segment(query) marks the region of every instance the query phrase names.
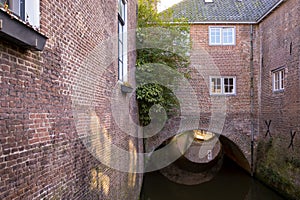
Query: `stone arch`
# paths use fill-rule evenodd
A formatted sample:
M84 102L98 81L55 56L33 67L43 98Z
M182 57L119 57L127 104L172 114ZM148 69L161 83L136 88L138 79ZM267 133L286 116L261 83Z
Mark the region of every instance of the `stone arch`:
M226 154L230 158L234 161L240 166L248 172L251 173L251 169L250 165L251 161L251 137L248 130L240 129L236 128L235 124L228 122L226 122L221 134L215 133L217 134ZM174 136L178 134L179 130L180 118L173 118L167 121L167 123L163 129L156 135L152 137L144 139L145 145L145 151L149 153L154 151L161 146L163 146L171 140ZM202 130L201 128L193 127L196 129ZM180 130L183 131L185 130Z
M238 144L228 137L221 135L220 134L219 139L222 145L224 151L227 156L235 162L241 167L248 172L251 173L250 160L251 155L247 155L249 154L248 151L243 150L240 146L244 144Z

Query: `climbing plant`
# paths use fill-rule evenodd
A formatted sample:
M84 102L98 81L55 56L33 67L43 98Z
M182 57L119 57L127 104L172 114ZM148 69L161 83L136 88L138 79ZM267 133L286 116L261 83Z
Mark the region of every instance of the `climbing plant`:
M136 72L137 90L136 92L139 109L139 113L140 123L145 126L149 124L151 120L149 112L161 112L163 107L168 116L173 116L179 113L179 101L173 93L171 88L176 87L176 78L169 75L168 70L174 70L181 73L183 76L188 77L187 67L189 64L189 51L190 47L189 32L189 27L184 19L174 19L170 10L158 13L156 9L155 0L138 0L138 18L137 41L137 68ZM168 85L162 85L160 80L165 79ZM160 73L156 73L163 67L168 69ZM161 105L159 106L153 107L153 105Z

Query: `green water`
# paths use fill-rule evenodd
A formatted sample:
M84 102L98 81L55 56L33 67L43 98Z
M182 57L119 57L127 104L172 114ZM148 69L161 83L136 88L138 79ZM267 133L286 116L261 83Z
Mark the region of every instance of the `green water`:
M199 185L189 186L177 184L171 181L170 181L157 171L156 172L146 173L144 177L144 183L141 195L141 200L283 200L284 198L258 181L252 178L233 162L225 157L223 165L218 174L210 181Z

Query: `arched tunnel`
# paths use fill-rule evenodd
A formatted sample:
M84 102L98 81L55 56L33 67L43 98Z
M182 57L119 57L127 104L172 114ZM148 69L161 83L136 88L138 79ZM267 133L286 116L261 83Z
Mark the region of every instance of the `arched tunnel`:
M180 153L175 161L168 165L155 171L147 171L144 176L143 185L140 199L145 200L154 199L152 200L165 199L181 200L184 199L195 200L204 199L208 200L223 199L237 199L241 200L256 199L265 199L284 200L279 195L267 187L250 175L250 168L248 151L249 147L247 138L241 138L238 133L223 135L213 134L203 130L193 130L189 131L192 136L187 149L182 150L182 142L176 142L176 139L180 138L180 134L175 136L170 137L155 148L155 152L163 149L172 143L178 147Z
M189 185L194 185L209 181L216 175L222 166L224 156L227 156L229 158L249 173L251 172L249 163L239 146L227 137L223 135L220 135L205 131L206 130L190 130L188 134L193 134L193 141L189 145L189 146L176 161L162 169L160 171L163 175L172 181L180 184ZM178 146L177 139L177 134L168 139L163 142L156 150L162 149L167 145L173 144Z

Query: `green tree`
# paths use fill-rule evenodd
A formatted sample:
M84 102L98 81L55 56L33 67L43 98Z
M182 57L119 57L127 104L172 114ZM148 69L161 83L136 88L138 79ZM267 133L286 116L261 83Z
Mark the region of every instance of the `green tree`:
M161 112L163 107L169 117L179 113L179 102L171 90L175 88L177 76L173 76L171 72L175 70L182 73L186 78L189 74L185 72L189 63L189 52L190 48L189 31L189 27L184 19L172 19L172 12L168 10L161 13L157 13L155 4L156 0L138 0L138 19L137 42L137 63L136 78L138 87L136 92L139 109L139 115L141 124L145 126L149 124L151 120L149 113L150 108L152 112ZM159 106L153 107L153 105L161 105ZM164 85L161 80L164 80Z

